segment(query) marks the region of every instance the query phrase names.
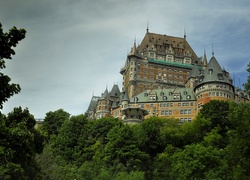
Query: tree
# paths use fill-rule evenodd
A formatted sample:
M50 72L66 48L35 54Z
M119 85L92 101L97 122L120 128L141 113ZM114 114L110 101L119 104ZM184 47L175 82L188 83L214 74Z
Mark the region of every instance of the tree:
M218 127L219 133L223 138L220 144L221 144L221 147L225 147L225 146L228 142L227 143L228 139L226 133L232 126L231 122L229 121L230 103L227 101L226 101L213 100L208 103L204 105L200 112L201 117L203 117L210 120L211 122L211 123L207 128L204 132L209 132L213 129L217 127Z
M34 128L35 122L34 116L29 113L28 109L23 109L20 107L15 109L6 116L0 114L0 163L0 179L3 179L3 176L6 179L40 179L41 177L40 171L38 166L35 160L35 155L42 152L43 148L43 143L44 139L42 135Z
M12 59L12 55L15 55L15 51L13 49L18 43L20 41L25 38L26 31L23 29L18 29L15 27L11 28L8 33L4 33L3 30L1 22L0 24L0 109L2 109L4 101L5 103L9 98L15 94L19 93L21 89L19 85L17 84L11 83L11 78L1 72L2 69L6 68L4 59Z
M58 131L60 127L61 127L65 120L68 120L70 116L70 114L62 109L59 109L53 112L51 111L47 113L42 126L42 130L47 134L47 138L49 138L50 135L55 134L53 135L58 135Z
M85 142L88 140L88 122L87 118L83 115L79 115L77 116L73 116L69 119L64 121L63 125L62 126L59 131L58 135L53 143L53 147L55 150L56 154L61 156L66 162L71 163L71 162L76 164L76 163L80 161L79 165L83 163L81 160L84 151L83 150L84 146L86 146ZM84 144L80 148L80 143Z
M145 159L148 159L148 155L144 152L140 150L139 145L138 139L137 132L138 125L132 125L134 126L126 125L122 125L120 126L116 126L110 130L107 136L108 142L105 147L105 157L104 159L112 174L115 174L119 172L129 172L137 170L139 171L143 169L145 164Z
M250 63L248 63L248 66L247 71L249 74L247 80L247 82L243 84L244 90L246 92L249 94L250 94Z
M172 171L170 172L170 176L174 179L224 179L223 176L223 170L221 173L221 168L225 167L224 166L224 162L222 159L223 155L223 151L219 149L215 148L211 146L206 147L200 144L190 144L192 145L187 145L184 150L177 152L175 152L173 156L171 158L173 163L172 164Z
M249 169L250 165L250 130L249 132L250 127L250 123L249 119L250 115L250 105L249 103L243 104L239 104L233 103L230 108L230 113L229 118L233 125L233 128L228 131L229 141L230 142L226 150L228 156L227 158L230 169L232 173L233 179L249 179L250 177L250 173Z

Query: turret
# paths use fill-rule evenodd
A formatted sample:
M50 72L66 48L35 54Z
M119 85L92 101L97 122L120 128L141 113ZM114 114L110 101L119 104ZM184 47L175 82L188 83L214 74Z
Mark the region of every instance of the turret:
M122 109L127 108L129 103L129 98L126 90L125 92L122 93L124 93L123 96L121 104L122 104Z
M234 88L232 84L231 80L225 71L223 70L214 56L214 53L212 53L212 56L204 72L198 78L197 86L194 87L194 91L197 99L198 108L203 107L201 106L212 100L233 100L234 96Z

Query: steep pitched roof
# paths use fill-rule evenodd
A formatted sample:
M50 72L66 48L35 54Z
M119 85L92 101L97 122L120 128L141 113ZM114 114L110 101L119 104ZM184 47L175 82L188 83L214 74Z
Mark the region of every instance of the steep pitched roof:
M147 32L144 37L140 45L137 47L137 51L141 53L142 52L143 52L150 47L154 48L155 46L155 45L159 47L159 46L163 48L164 47L170 47L174 50L175 48L176 50L180 49L185 50L182 52L190 52L194 59L194 63L198 62L198 64L202 64L200 60L192 48L187 41L185 37L181 38L182 37L176 37L159 34Z
M200 76L199 80L199 84L203 84L204 83L217 81L218 82L222 82L226 83L231 84L229 77L226 76L218 62L214 56L213 55L209 62L206 69L205 70L202 76Z
M92 96L89 106L87 111L95 111L96 109L97 103L100 97L96 96Z
M127 91L126 90L123 94L122 101L129 101L129 99Z
M109 94L110 97L117 97L117 99L120 95L120 90L118 86L119 85L114 85L110 93Z
M200 75L200 72L197 66L195 65L194 65L190 73L190 76L188 77L196 77Z
M204 51L203 64L204 68L205 66L206 68L207 64L206 51Z
M103 94L102 92L102 95L100 99L109 99L109 94L107 88L104 92Z

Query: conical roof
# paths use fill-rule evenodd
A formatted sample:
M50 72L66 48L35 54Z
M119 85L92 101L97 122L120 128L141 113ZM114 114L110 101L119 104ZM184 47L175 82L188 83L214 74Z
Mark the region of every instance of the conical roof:
M117 97L117 99L120 95L120 91L118 85L115 84L112 89L110 93L109 92L110 97Z
M204 68L205 66L206 68L207 64L206 51L204 51L203 64Z
M127 91L125 91L123 96L122 101L129 101L129 99Z
M90 111L95 111L97 104L98 101L100 97L96 96L92 96L92 98L89 105L88 110L88 111L92 110Z
M204 83L217 81L220 82L224 82L230 84L232 84L231 83L228 77L225 76L221 67L218 62L214 56L213 55L209 62L206 69L205 70L203 75L201 77L200 75L199 84L203 84Z
M107 88L102 95L100 99L105 99L109 98L109 94Z

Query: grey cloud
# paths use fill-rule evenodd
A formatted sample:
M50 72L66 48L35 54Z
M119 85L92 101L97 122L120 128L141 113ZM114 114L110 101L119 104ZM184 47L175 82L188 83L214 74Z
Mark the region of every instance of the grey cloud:
M24 1L8 0L0 8L0 21L6 30L13 26L21 27L27 29L27 37L16 47L16 56L13 57L13 61L7 63L7 68L5 72L11 76L13 82L21 84L22 92L12 98L4 106L3 112L8 113L14 106L27 106L36 117L44 117L46 112L62 108L73 114L85 113L92 94L99 95L105 90L107 85L110 90L115 82L121 87L122 77L119 73L120 68L124 65L127 53L130 49L136 36L137 43L140 43L146 31L146 26L148 19L150 32L179 36L183 36L185 26L188 41L197 53L198 56L202 56L206 46L207 56L210 57L212 44L214 44L216 57L223 67L232 70L236 67L235 76L246 76L245 67L249 59L248 45L250 40L249 36L249 10L250 4L247 0L238 1L228 0L214 1L186 1L182 0L178 1L173 0L167 1L162 0L156 1L141 0L137 1L129 0L124 1L108 0L99 0L95 1L81 0L68 1L50 0L37 1L29 0Z

